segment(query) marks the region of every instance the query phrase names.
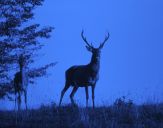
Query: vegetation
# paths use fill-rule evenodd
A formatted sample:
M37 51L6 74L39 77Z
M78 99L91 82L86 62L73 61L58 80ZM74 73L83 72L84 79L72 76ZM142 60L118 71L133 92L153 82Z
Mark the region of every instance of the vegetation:
M41 67L31 68L33 63L35 62L36 56L38 56L38 50L39 50L43 47L45 43L40 42L43 41L40 39L45 39L49 38L53 29L52 27L40 27L40 24L34 23L33 24L34 14L34 10L38 7L43 5L44 0L0 0L0 34L0 99L2 99L6 97L10 99L12 98L8 95L12 93L13 93L13 85L12 79L13 81L13 75L11 75L12 73L19 72L20 68L20 66L18 62L21 55L25 60L26 70L26 74L28 74L29 79L29 83L33 85L35 78L40 77L46 75L46 70L50 67L55 65L57 63L52 63L45 65Z
M12 111L1 111L0 114L0 127L3 128L11 128L9 127L16 128L70 128L163 128L163 104L146 104L138 106L139 105L134 105L132 101L128 101L123 98L121 98L116 100L116 101L113 105L109 106L104 106L93 109L91 107L87 108L85 108L74 106L69 105L65 106L59 108L54 104L50 106L44 106L40 107L40 109L16 112Z

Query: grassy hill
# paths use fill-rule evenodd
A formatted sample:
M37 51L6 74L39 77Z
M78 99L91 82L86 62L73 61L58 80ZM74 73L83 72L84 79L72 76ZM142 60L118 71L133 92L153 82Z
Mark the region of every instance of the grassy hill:
M74 106L69 105L61 107L60 108L55 105L47 106L42 106L38 109L25 111L23 110L19 112L9 111L0 111L0 128L163 128L163 104L152 104L140 105L138 106L132 103L132 101L126 101L123 99L117 99L115 103L114 104L110 106L106 106L98 107L94 109L90 108L85 108Z

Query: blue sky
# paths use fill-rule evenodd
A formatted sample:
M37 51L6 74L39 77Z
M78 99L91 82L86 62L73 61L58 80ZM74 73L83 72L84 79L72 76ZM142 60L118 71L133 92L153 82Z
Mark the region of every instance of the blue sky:
M106 104L111 104L117 97L126 96L134 100L134 102L139 103L151 101L161 101L163 94L163 61L162 57L163 53L163 18L162 14L163 10L163 0L88 0L59 0L61 1L53 0L45 0L43 6L36 9L36 15L34 21L41 24L43 26L53 26L55 28L50 39L46 40L47 44L41 51L41 55L37 60L37 64L40 65L54 61L58 61L58 64L53 68L49 70L51 76L37 80L37 85L29 86L28 93L28 103L30 107L35 107L41 104L47 104L53 102L58 103L60 96L60 92L64 86L65 79L64 76L64 71L73 65L88 64L92 55L86 50L85 45L80 35L82 29L85 29L85 37L97 47L104 38L106 33L110 31L110 39L106 44L102 51L101 59L100 78L96 86L95 95L96 103L97 105ZM85 105L85 95L84 88L80 88L76 94L75 98L79 104ZM68 89L64 98L63 103L70 103L69 96L71 89ZM91 106L91 89L89 103ZM9 105L4 104L4 108Z

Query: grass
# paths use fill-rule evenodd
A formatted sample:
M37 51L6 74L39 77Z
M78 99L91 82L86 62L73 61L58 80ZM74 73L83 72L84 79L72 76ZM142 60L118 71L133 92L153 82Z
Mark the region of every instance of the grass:
M54 104L50 106L42 106L38 109L25 111L23 110L19 112L9 111L0 111L0 128L163 128L163 104L152 104L136 105L130 100L126 101L125 98L118 98L113 105L109 106L104 106L98 107L94 109L90 108L84 108L76 106L67 105L59 108Z

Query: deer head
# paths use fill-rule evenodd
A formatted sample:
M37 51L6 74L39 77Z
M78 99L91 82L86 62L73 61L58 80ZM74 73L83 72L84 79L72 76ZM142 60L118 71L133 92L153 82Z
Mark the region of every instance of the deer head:
M100 43L99 47L95 48L92 44L91 42L91 44L89 43L88 42L85 36L84 35L84 31L82 31L81 34L82 38L86 44L86 46L87 50L91 52L95 58L98 58L96 59L100 58L101 49L103 48L106 42L109 38L109 33L107 33L107 35L105 37L104 41L101 43Z

